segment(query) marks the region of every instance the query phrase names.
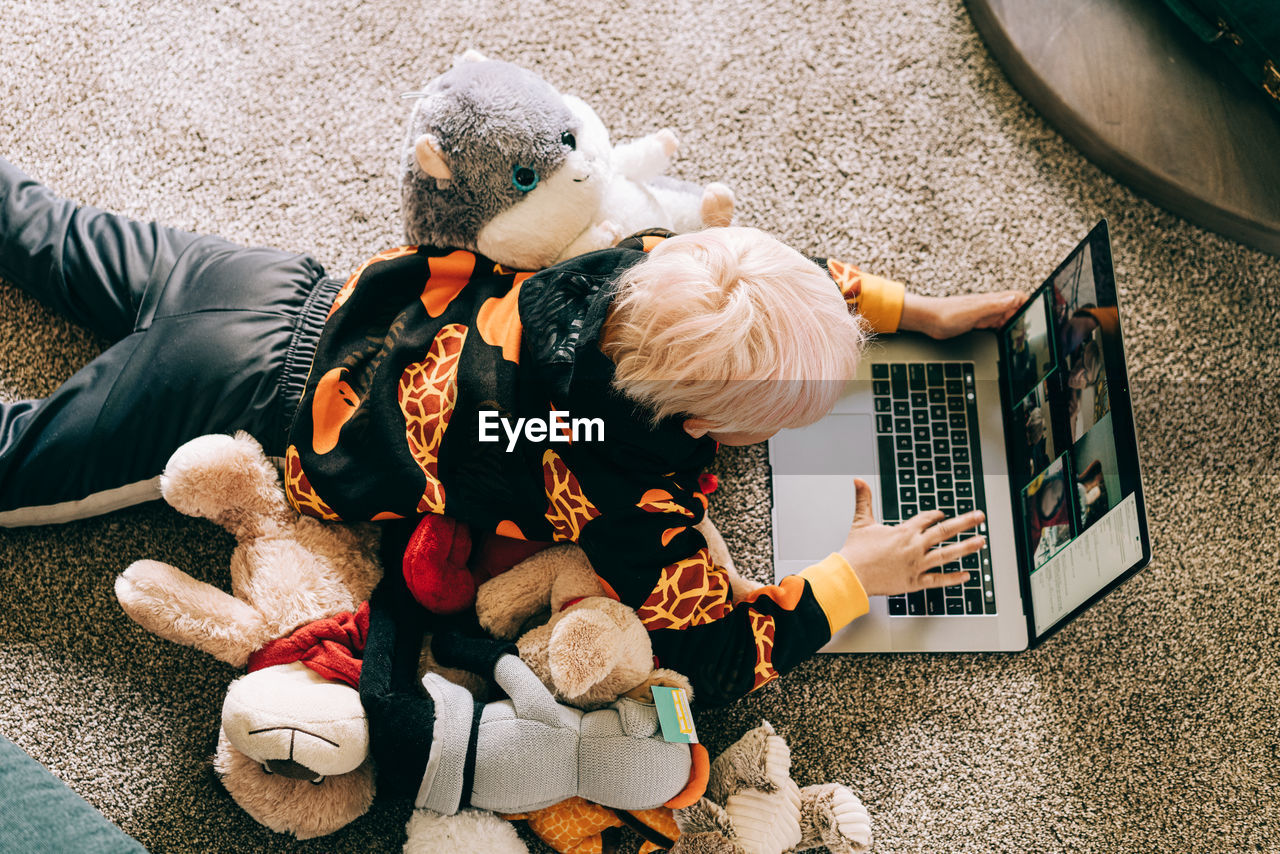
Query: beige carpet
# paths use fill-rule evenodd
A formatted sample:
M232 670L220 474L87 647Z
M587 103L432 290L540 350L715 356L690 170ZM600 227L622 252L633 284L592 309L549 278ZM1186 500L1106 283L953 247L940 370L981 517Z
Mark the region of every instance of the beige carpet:
M243 241L312 252L336 276L399 239L393 164L406 104L399 100L468 46L528 65L594 104L619 139L672 125L686 144L678 174L735 186L744 222L773 230L803 250L832 252L930 293L1035 286L1101 215L1112 223L1156 559L1148 569L1039 651L1016 655L822 657L731 709L702 717L701 731L714 751L765 716L792 741L799 782L842 781L870 805L879 852L1151 852L1280 850L1280 598L1279 475L1280 263L1189 225L1134 196L1086 162L1022 103L990 60L958 0L798 0L790 3L666 0L637 4L558 0L458 3L291 0L7 0L0 9L0 152L66 195L129 214ZM228 667L147 636L123 617L110 591L114 575L137 557L162 558L222 584L231 541L210 527L155 505L65 527L0 532L0 729L154 852L396 851L403 805L385 804L339 835L305 846L271 834L247 820L216 782L207 764ZM0 395L39 397L92 357L101 344L0 285ZM725 453L719 515L744 568L769 572L769 498L763 451Z

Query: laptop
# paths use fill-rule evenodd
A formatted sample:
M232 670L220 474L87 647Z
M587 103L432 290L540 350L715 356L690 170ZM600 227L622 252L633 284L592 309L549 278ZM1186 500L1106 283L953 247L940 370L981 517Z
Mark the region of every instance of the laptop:
M969 583L890 597L872 597L870 612L835 634L823 652L1017 651L1037 646L1148 564L1151 555L1107 225L1103 219L1003 327L940 342L907 333L876 340L830 415L811 426L781 432L768 443L772 473L775 574L780 579L819 561L843 544L854 515L854 477L872 486L877 519L891 525L936 507L950 516L981 508L988 519L978 531L988 540L984 549L942 569L971 571Z

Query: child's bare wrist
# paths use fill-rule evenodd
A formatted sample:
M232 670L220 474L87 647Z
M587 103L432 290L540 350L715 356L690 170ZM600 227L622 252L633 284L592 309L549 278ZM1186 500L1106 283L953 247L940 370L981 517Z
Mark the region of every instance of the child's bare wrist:
M908 292L904 296L903 308L899 325L900 330L920 332L929 334L937 323L938 299L929 296Z
M855 556L845 549L841 549L837 553L848 565L859 583L865 591L867 587L867 580L865 576L865 572L860 569L859 562Z

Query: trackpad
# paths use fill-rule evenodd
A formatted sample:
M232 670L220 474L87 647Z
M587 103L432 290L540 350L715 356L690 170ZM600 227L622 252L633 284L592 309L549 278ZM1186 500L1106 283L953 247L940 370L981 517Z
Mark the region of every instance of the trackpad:
M771 440L770 458L773 469L775 561L819 561L842 546L853 518L855 506L854 477L861 477L875 488L876 474L874 422L870 416L863 414L833 414L808 427L783 431Z
M774 475L790 475L813 474L827 475L846 474L867 478L876 472L876 443L873 417L867 414L832 414L806 427L782 431L771 440L770 458Z

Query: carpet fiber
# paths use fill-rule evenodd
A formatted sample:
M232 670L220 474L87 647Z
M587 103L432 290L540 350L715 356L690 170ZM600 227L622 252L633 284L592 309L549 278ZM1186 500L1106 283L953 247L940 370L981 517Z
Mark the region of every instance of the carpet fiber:
M529 66L593 104L619 140L671 125L684 141L675 173L696 181L725 180L737 190L742 223L768 228L804 251L833 253L931 294L1035 286L1102 215L1111 220L1155 556L1152 566L1036 652L1013 655L822 656L728 710L702 715L699 731L714 753L764 717L791 740L799 782L843 781L869 804L879 852L1040 852L1275 851L1280 824L1279 474L1280 262L1198 229L1132 195L1073 151L1016 95L984 49L959 0L799 0L750 4L656 0L639 5L557 0L458 3L292 0L7 0L0 15L0 153L65 195L139 218L313 254L336 277L399 239L394 162L408 105L400 100L469 46ZM232 541L219 530L155 504L61 527L0 531L0 730L152 851L397 851L406 814L402 804L383 804L335 837L303 844L267 832L242 815L209 769L223 688L234 672L204 655L150 637L124 617L111 592L113 576L138 557L162 559L222 585ZM43 396L105 344L57 318L6 284L0 287L0 395L7 399ZM743 569L761 578L771 571L766 455L758 447L723 453L715 510Z

